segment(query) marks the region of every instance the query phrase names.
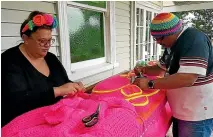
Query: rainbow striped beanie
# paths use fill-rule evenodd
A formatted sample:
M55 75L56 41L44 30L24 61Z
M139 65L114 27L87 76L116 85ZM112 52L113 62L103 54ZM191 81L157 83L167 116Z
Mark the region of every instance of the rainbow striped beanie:
M157 15L152 21L150 25L150 31L152 36L156 38L157 38L170 35L177 33L177 32L181 31L182 25L182 21L175 15L171 13L161 13Z

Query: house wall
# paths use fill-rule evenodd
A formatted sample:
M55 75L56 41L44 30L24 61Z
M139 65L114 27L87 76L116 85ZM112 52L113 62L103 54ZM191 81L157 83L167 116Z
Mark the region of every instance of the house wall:
M141 5L145 7L160 11L163 10L163 2L161 1L137 1L135 2L139 5Z
M57 15L57 5L55 2L33 1L2 1L1 4L1 14L2 18L1 23L2 23L1 30L1 52L3 52L7 49L13 47L17 45L22 41L19 34L21 24L27 17L31 11L37 10ZM86 87L102 80L113 75L121 72L130 69L130 1L116 1L115 4L115 17L116 39L116 60L119 64L119 66L111 70L78 80L83 82ZM58 30L53 31L53 35L56 40L55 44L50 48L50 52L54 53L60 60L60 48L58 36Z
M123 71L125 70L129 70L130 68L130 2L128 1L119 1L115 2L115 15L116 33L116 60L119 64L119 68L115 68L114 73L118 73Z
M26 18L27 18L31 11L38 10L44 12L50 13L52 14L56 14L56 10L55 6L56 4L52 2L45 2L33 1L29 2L25 1L4 1L2 2L1 3L1 18L2 16L1 23L1 52L3 52L7 49L15 46L22 42L22 40L19 33L21 25ZM56 41L52 47L50 48L50 52L54 53L57 57L60 57L58 39L58 34L57 30L54 30L53 32L53 36L56 40Z

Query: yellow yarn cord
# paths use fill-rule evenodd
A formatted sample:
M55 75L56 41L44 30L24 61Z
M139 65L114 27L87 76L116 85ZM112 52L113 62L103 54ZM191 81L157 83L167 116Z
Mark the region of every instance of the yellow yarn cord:
M92 91L92 92L96 93L100 93L100 94L113 92L119 90L120 90L130 85L131 84L128 84L126 85L116 89L110 90L101 90L97 91L99 90L94 90L94 87Z
M132 102L130 103L134 106L144 106L148 104L149 102L149 101L147 96L144 97L146 97L146 101L141 103L132 103ZM129 101L134 98L128 98L125 100Z
M120 77L125 77L130 78L131 74L131 73L134 74L134 72L130 72L132 71L128 72L127 74L121 74Z
M142 103L138 103L136 104L137 103L132 103L133 106L144 106L148 104L149 102L148 97L158 93L160 90L157 90L149 94L143 94L136 96L131 97L126 99L128 101L142 97L146 97L146 101Z
M119 88L108 90L94 90L94 87L92 91L94 93L96 93L101 94L114 92L115 91L119 91L120 89L121 94L125 96L123 97L126 97L125 101L126 100L128 101L142 97L145 97L146 99L146 101L141 103L130 103L134 106L144 106L148 104L149 102L149 101L148 97L158 93L160 90L158 89L151 93L147 94L143 94L143 90L141 90L138 86L129 84L125 85ZM134 86L139 89L139 92L133 93L134 94L129 94L129 95L124 92L124 88L128 87L129 86ZM127 74L120 75L121 77L125 77L129 78L130 77L130 73L132 72L130 72ZM161 76L156 76L159 78L161 78Z
M148 97L158 93L158 92L161 90L157 89L153 92L148 94L143 94L140 96L138 97L147 96Z
M121 89L121 93L126 97L130 97L137 96L142 94L142 90L135 85L133 85L139 89L139 92L133 93L134 94L129 94L129 95L124 92L124 89Z

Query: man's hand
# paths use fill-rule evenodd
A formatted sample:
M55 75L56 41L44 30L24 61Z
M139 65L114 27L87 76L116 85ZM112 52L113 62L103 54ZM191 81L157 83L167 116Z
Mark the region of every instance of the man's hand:
M198 77L198 74L182 73L175 73L177 74L170 75L166 77L162 78L155 79L154 82L154 88L157 89L175 89L179 88L188 87L192 86L194 84ZM138 78L132 83L138 86L142 89L148 89L148 82L149 80L145 78Z
M137 75L139 75L140 71L142 74L145 74L146 67L138 66L137 65L134 69L134 73Z
M146 67L139 66L134 68L134 71L136 75L138 75L140 71L143 75L144 74L151 76L157 76L162 75L163 76L165 72L166 71L162 69L157 65L153 65L155 66L144 66Z
M134 84L141 88L142 90L149 89L148 85L149 79L145 78L136 78L134 82L132 83Z

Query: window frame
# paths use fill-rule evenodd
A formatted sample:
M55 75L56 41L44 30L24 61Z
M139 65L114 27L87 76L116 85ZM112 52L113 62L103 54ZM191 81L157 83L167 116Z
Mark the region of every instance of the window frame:
M136 20L135 29L135 34L134 32L135 38L135 49L134 47L135 53L134 61L136 64L137 60L144 60L149 61L153 59L151 58L155 58L155 60L159 60L159 58L161 50L161 46L155 42L151 36L149 41L146 41L147 23L146 17L147 15L147 11L150 12L151 12L151 19L153 19L155 13L159 13L161 10L154 7L148 7L145 5L137 4L137 2L136 1L135 12L135 22ZM137 24L137 9L140 8L139 13L141 13L140 10L143 10L143 25L139 24ZM145 52L146 52L145 48L146 44L148 44L151 43L152 43L150 49L150 53L149 57L145 57ZM142 43L140 40L140 33L139 31L137 36L137 28L143 26L143 32ZM156 53L154 53L154 45L156 45ZM136 48L138 45L138 54L136 49ZM138 42L136 42L136 37L138 40ZM139 15L139 20L141 16L142 15ZM150 45L146 45L148 46ZM139 22L140 24L140 21ZM143 46L140 46L141 45ZM138 55L138 58L137 56Z
M67 72L69 78L74 81L93 75L99 73L112 69L118 66L119 65L116 61L116 49L115 28L115 2L111 1L106 1L106 9L104 8L96 7L88 5L70 1L58 1L57 4L58 11L59 25L59 36L60 42L59 40L61 51L61 60L64 67ZM67 10L68 6L89 10L100 12L104 12L103 17L104 15L104 37L105 53L105 57L74 63L71 63L70 43L69 34L67 27L68 26L67 15Z

